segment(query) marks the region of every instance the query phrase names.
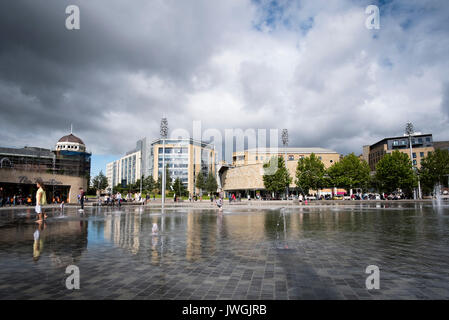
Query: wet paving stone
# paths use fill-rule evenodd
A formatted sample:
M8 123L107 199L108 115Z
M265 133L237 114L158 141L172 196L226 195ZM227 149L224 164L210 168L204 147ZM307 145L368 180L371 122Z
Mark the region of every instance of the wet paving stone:
M48 222L39 226L35 223L29 209L0 211L0 299L188 299L226 300L231 299L417 299L449 299L449 205L436 208L430 204L366 205L314 206L279 209L253 209L225 208L221 215L215 210L179 208L165 211L163 215L157 209L143 208L87 208L83 215L68 207L63 213L58 209L50 209ZM380 268L380 290L367 290L365 284L368 275L364 272L369 264ZM76 265L80 271L80 290L66 289L66 267ZM152 234L152 223L157 223L161 231L157 234Z

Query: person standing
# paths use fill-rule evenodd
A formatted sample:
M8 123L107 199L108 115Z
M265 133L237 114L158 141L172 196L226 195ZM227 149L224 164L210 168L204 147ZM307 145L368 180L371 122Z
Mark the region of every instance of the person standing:
M117 196L116 199L117 197L118 206L121 207L122 196L120 192L117 192Z
M38 189L36 193L36 203L35 212L37 213L38 217L37 221L35 222L42 222L45 218L46 220L47 216L43 211L42 206L46 205L47 203L46 198L46 194L44 190L44 185L42 179L38 178L36 182L36 185Z
M80 200L81 210L84 210L84 205L85 193L82 187L79 188L80 192L79 197Z

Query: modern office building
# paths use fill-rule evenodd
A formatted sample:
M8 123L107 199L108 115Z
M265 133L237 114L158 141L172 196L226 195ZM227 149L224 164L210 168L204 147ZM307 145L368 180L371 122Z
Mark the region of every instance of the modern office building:
M369 164L371 171L375 171L377 163L382 159L385 154L389 154L396 150L405 153L410 157L410 146L409 137L405 135L401 136L389 137L381 140L370 146L367 145L363 147L363 157ZM413 165L414 166L419 169L421 165L421 161L431 152L434 151L434 143L432 134L426 134L416 133L411 136Z
M165 139L165 153L163 153L163 139L155 139L150 144L148 158L148 173L152 175L156 181L162 173L162 169L163 155L165 155L165 163L168 168L172 182L178 177L191 194L198 194L199 190L195 187L197 174L201 171L205 175L211 172L216 175L216 151L213 145L203 142L191 139Z
M87 182L90 174L91 158L91 153L87 152L84 142L73 134L69 134L61 138L57 143L54 150L36 147L12 148L8 148L0 147L0 185L3 189L6 196L22 196L26 197L30 195L34 197L36 189L35 183L38 178L43 179L49 203L55 198L57 198L66 202L76 202L80 186L87 190Z
M106 166L106 175L108 182L108 189L113 189L111 188L120 185L123 187L133 184L140 178L141 174L141 165L142 161L141 156L142 153L141 150L134 150L127 152L124 156L117 160L109 163Z
M168 168L169 174L173 183L178 177L187 189L192 195L196 194L200 191L195 188L197 174L201 171L206 175L211 172L215 175L216 165L216 154L214 145L190 139L165 139L165 153L163 153L163 140L157 139L149 141L146 137L137 141L135 149L127 153L127 155L116 161L107 164L106 173L110 188L112 180L115 186L120 183L123 184L134 183L138 179L141 173L145 177L151 176L156 180L161 176L162 170L163 154L165 154L165 163Z
M269 161L274 156L279 156L286 159L286 165L290 175L293 179L290 188L295 188L295 179L297 163L300 158L308 157L313 153L320 159L326 168L330 167L334 163L338 161L340 157L339 153L332 150L321 148L295 148L290 147L286 148L264 148L250 149L233 153L233 162L229 165L222 164L219 173L219 179L222 188L226 193L233 192L238 192L242 194L254 196L256 192L265 190L263 179L264 171L263 164Z

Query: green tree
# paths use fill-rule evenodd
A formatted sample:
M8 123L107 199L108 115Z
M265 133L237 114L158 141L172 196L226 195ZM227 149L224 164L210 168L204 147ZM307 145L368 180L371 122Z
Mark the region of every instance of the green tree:
M446 150L440 150L438 149L433 152L428 154L421 162L421 169L419 170L420 178L423 188L427 193L431 192L436 184L446 185L447 181L449 172L449 152Z
M292 179L290 176L285 164L283 157L272 157L269 162L265 163L263 166L264 172L263 179L264 185L266 190L277 196L282 192L286 191L287 186L291 183Z
M152 175L149 176L143 179L143 189L148 193L152 193L157 187L157 185L155 181L154 180Z
M211 172L210 171L205 182L205 190L209 193L213 193L217 192L218 184L216 179L213 173Z
M326 183L326 180L324 176L325 172L325 167L321 160L313 153L308 157L300 158L297 165L296 172L296 178L295 182L297 187L305 193L303 194L308 194L310 189L317 190L324 187Z
M206 187L206 183L203 172L201 170L197 175L195 185L200 191L200 196L202 193L203 189L207 188Z
M381 190L387 192L393 192L400 188L405 192L410 193L411 191L416 185L417 180L414 172L412 168L412 164L407 154L395 150L391 154L387 154L376 164L376 179Z
M329 177L330 184L336 187L344 188L347 190L354 188L364 188L368 186L370 181L370 170L369 166L367 162L358 158L353 152L340 160L327 169L326 172Z
M100 173L92 179L92 186L95 191L102 190L106 189L108 185L108 181L106 176L104 175L102 171L100 171Z
M179 196L187 196L188 194L188 192L186 188L182 182L180 178L176 178L174 182L172 188L173 186L173 191Z

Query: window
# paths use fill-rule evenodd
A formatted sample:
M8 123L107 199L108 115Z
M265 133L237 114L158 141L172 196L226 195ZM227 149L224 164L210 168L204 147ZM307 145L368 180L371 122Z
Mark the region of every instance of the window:
M293 161L294 159L294 155L288 155L288 161Z
M317 159L322 160L322 157L320 156L317 157L319 158Z
M418 143L422 143L423 142L422 138L419 138L418 141Z
M426 137L426 142L430 142L430 137Z
M333 163L333 160L330 160L330 163Z
M258 156L255 156L255 160L257 161L258 160Z
M417 161L415 160L413 160L413 165L417 165Z
M420 152L420 157L424 157L424 152Z
M398 146L399 145L399 141L395 140L394 142L393 140L393 146Z
M407 143L407 141L405 140L401 140L401 144L403 145L406 145Z
M413 153L413 158L416 158L416 153Z

